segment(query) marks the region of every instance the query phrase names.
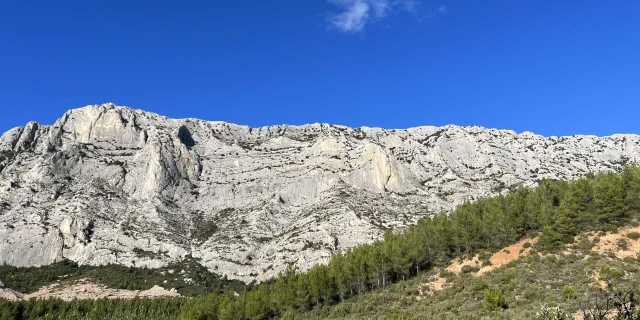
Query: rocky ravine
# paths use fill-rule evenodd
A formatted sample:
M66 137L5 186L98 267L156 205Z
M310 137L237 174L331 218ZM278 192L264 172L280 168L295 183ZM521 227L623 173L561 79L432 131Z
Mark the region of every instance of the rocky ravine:
M83 264L116 264L155 267L191 256L215 272L242 280L265 279L274 276L290 262L303 269L328 260L334 251L379 239L385 228L402 227L433 211L452 208L465 199L494 194L519 185L532 186L541 178L573 179L589 171L614 170L629 161L638 161L640 157L640 137L635 135L552 137L475 127L422 127L403 130L387 130L375 128L353 128L323 124L255 128L193 119L170 119L152 113L106 104L68 111L52 127L33 123L6 132L0 139L0 262L18 266L39 266L67 258Z

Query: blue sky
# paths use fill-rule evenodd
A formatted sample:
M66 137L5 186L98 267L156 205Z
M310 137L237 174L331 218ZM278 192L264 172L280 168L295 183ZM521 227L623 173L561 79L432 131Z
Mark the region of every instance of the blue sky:
M551 135L640 133L640 1L494 1L428 0L208 1L122 1L41 1L1 0L0 5L0 109L0 132L32 120L50 125L68 109L109 101L174 117L192 117L258 126L284 123L295 124L322 122L358 126L401 128L423 125L478 125Z

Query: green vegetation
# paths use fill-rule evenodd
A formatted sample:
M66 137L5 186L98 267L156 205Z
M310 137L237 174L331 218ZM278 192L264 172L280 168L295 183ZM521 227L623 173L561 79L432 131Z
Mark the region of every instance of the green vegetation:
M196 227L193 232L192 237L195 241L199 243L203 243L213 236L218 230L218 227L215 222L211 221L205 221L199 220Z
M574 299L578 296L577 295L573 286L568 285L565 285L562 289L562 294L563 298L568 299Z
M210 293L221 294L226 287L241 291L247 286L240 281L228 280L210 272L204 267L192 260L186 260L179 263L174 263L159 269L131 268L118 265L96 266L80 266L73 262L67 260L43 267L19 268L8 266L0 266L0 278L6 286L23 293L33 292L46 285L61 282L69 282L80 279L89 278L109 287L113 288L135 290L146 290L156 285L169 289L174 288L181 294L187 296L197 296Z
M495 288L490 290L485 288L484 295L484 301L486 306L488 310L493 311L497 311L501 309L507 309L508 306L505 300L504 294L500 288Z
M599 309L605 309L607 304L602 302L616 292L635 292L636 297L640 297L640 265L637 258L620 260L602 256L577 244L567 246L563 250L543 255L531 254L481 276L474 276L462 273L458 276L447 276L447 288L432 295L425 293L427 285L436 274L433 270L425 272L407 281L395 283L383 290L378 290L360 295L331 306L317 307L307 311L295 313L298 317L306 319L409 319L465 320L488 319L556 319L573 320L573 317L542 317L544 308L549 313L556 309L556 314L572 315L582 313L582 309L593 311L596 296L599 300ZM597 272L607 286L602 288L596 277Z
M586 231L611 231L628 224L638 217L640 210L640 168L627 166L620 174L609 173L593 174L571 182L542 180L536 189L518 189L509 194L465 203L452 212L443 212L420 220L402 233L386 232L383 240L336 254L327 265L319 265L304 273L296 272L291 266L275 280L239 290L218 288L217 292L180 302L179 319L226 319L309 318L396 318L479 319L486 317L506 319L533 319L540 311L560 316L566 311L578 311L577 295L581 297L597 289L590 285L593 281L589 272L596 273L613 288L615 283L639 283L637 261L621 261L585 253L592 245L583 240L573 247L576 253L565 255L561 249L574 242L574 237ZM463 273L460 277L440 271L452 283L448 289L417 302L418 286L434 273L434 267L446 266L454 259L479 255L484 264L488 264L488 252L494 252L525 237L541 234L531 255L479 278ZM32 319L28 315L39 303L6 303L4 309L11 308L20 310L22 317ZM72 312L89 314L87 310L73 307Z
M616 244L618 248L620 248L622 250L628 250L629 248L628 244L628 240L624 238L619 238L621 239L618 239Z
M637 240L640 239L640 232L629 232L627 235L628 238L633 240Z
M134 320L143 319L166 320L175 319L179 316L180 310L186 299L173 299L151 300L147 299L125 300L78 300L70 302L66 302L59 300L47 300L12 302L0 299L0 319L4 320L15 319L48 319L55 320L59 319L72 320L103 320L107 319L120 320Z

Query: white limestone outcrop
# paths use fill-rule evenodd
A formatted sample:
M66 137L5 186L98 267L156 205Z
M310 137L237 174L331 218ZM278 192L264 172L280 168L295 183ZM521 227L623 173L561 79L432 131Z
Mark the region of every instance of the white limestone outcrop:
M40 266L64 259L95 265L113 263L131 266L159 267L192 255L212 271L246 281L271 278L291 263L303 270L326 261L336 251L378 239L386 228L401 228L434 211L451 208L465 200L488 196L519 186L534 186L541 178L572 179L593 171L617 170L625 163L640 160L640 137L636 135L550 137L477 127L421 127L402 130L388 130L376 128L353 128L323 124L253 128L221 122L211 122L194 119L169 119L156 114L108 104L70 110L51 126L32 123L7 131L0 139L0 262L18 266Z

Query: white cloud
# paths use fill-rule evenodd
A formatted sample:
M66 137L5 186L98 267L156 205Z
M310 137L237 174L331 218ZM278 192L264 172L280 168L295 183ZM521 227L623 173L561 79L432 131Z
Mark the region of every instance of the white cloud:
M341 13L330 16L329 21L334 27L341 31L346 32L354 33L362 31L369 17L370 5L364 0L357 0L353 1L343 0L335 0L331 2L339 6L343 7L345 11L341 12Z
M397 7L409 12L415 12L419 5L418 0L327 0L332 4L340 8L341 12L331 14L328 19L330 26L342 32L351 33L358 33L364 30L365 27L372 17L376 19L381 20L387 17L389 13Z
M419 5L418 1L414 0L406 0L408 1L404 1L403 6L406 11L411 13L415 13L418 10L419 6Z
M368 2L370 2L376 16L377 17L381 18L386 16L389 9L390 9L390 5L388 1L386 0L372 0Z
M445 13L447 12L447 8L446 5L441 5L438 9L437 11L440 13Z

